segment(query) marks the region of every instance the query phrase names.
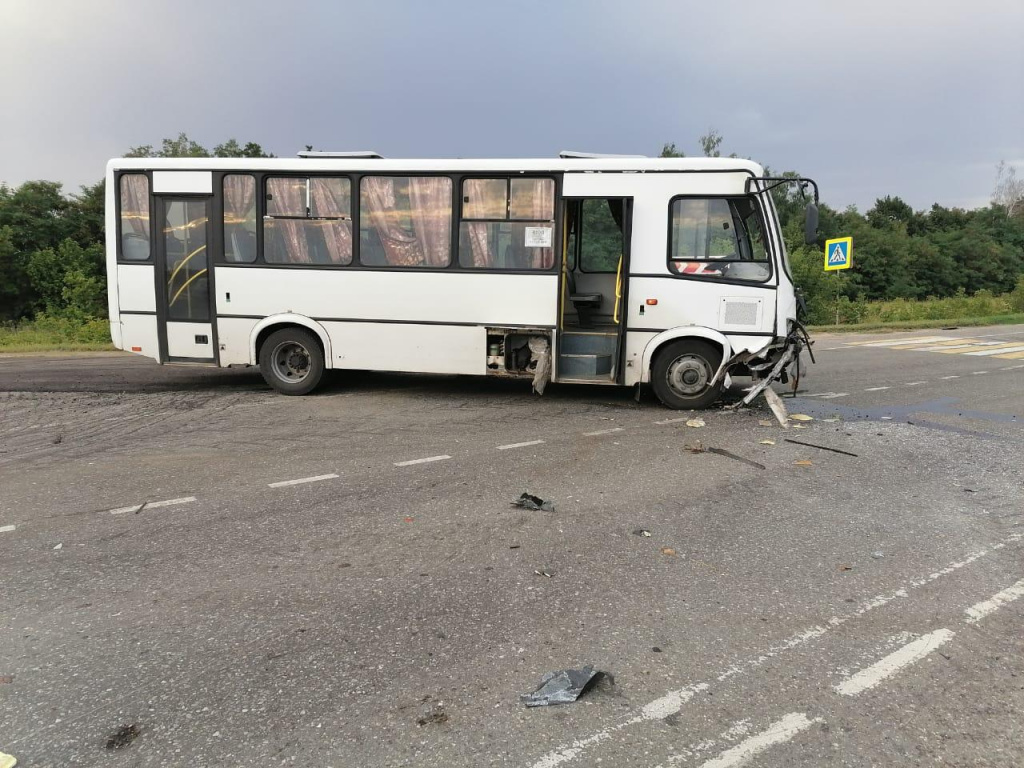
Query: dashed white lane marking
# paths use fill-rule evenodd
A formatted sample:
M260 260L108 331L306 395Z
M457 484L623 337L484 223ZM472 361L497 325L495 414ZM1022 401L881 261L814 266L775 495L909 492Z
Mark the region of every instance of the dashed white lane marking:
M947 380L956 379L960 377L959 375L949 375L941 377L942 380Z
M5 525L0 527L0 533L12 532L16 530L16 525Z
M976 604L965 610L968 617L967 623L976 623L997 610L1004 605L1009 603L1024 595L1024 578L1013 585L999 592L989 599Z
M913 382L909 382L904 385L907 386L916 386L928 383L925 381L915 381Z
M1000 369L998 369L1002 371L1015 370L1019 369L1024 368L1024 364L1020 364L1022 365L1016 365L1004 367Z
M172 506L194 502L198 499L193 496L150 502L119 508L109 510L110 514L117 515L136 512L144 509L151 509Z
M301 478L292 480L280 481L268 484L268 487L275 488L302 484L338 478L337 474L332 473L328 474Z
M539 439L537 440L529 441L497 446L497 450L507 450L543 444L544 440Z
M890 386L879 386L877 387L873 387L867 388L863 391L870 392L887 390L891 388Z
M955 635L950 629L940 629L922 636L909 643L870 666L856 673L835 687L836 691L842 695L853 696L869 689L908 666L924 658Z
M975 551L964 558L892 592L879 595L864 602L850 614L842 617L833 616L824 624L807 628L775 645L729 667L715 678L715 682L722 682L757 668L777 656L819 638L835 628L898 599L907 598L908 590L926 585L1010 544L1024 540L1024 533L1014 533L987 549ZM704 691L710 687L708 683L699 683L669 692L643 707L640 714L630 717L587 736L550 751L533 764L531 768L556 768L575 759L588 748L612 738L616 733L644 721L663 719L678 712L696 693Z
M703 768L735 768L746 764L759 754L774 746L785 742L807 729L817 722L822 722L821 718L810 719L804 713L790 713L773 723L765 730L746 739L739 744L723 752L715 758L703 764Z
M584 436L598 436L602 435L615 433L620 432L625 430L621 427L617 427L615 428L605 429L591 432L583 433Z
M453 458L449 455L440 455L401 462L395 462L393 466L401 467L447 460Z
M956 337L937 336L931 337L907 338L896 340L891 340L879 342L875 341L871 342L852 342L858 346L875 348L880 347L890 347L914 344L921 344L955 340Z
M990 371L984 370L980 371L975 371L971 372L971 375L983 375L988 373Z
M848 396L849 393L841 392L828 392L824 393L808 393L799 395L803 397L817 397L823 399L831 399Z
M1008 348L986 350L964 353L969 356L990 356L1000 354L1005 354L1024 351L1024 346L1012 346Z

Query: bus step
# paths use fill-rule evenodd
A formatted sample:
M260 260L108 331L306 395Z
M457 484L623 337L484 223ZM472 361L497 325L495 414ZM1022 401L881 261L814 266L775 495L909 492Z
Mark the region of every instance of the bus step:
M583 377L601 376L610 374L612 369L612 356L608 354L560 354L559 359L558 377L578 378Z

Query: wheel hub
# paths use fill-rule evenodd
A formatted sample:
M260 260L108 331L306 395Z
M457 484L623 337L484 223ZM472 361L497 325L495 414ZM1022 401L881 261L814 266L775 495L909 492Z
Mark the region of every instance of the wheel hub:
M299 344L293 342L283 344L276 349L273 357L275 373L283 380L291 382L301 381L309 373L311 361L308 351Z
M681 396L692 396L697 395L704 391L708 385L711 377L709 366L703 359L690 355L685 355L672 362L667 371L667 381L671 389Z

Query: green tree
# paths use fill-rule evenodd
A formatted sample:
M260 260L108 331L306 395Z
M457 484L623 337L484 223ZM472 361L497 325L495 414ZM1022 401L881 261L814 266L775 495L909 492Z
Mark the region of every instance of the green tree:
M64 317L78 321L101 317L105 314L105 275L103 269L103 244L97 243L84 247L68 237L55 248L47 248L31 253L25 269L38 296L37 309L52 317Z

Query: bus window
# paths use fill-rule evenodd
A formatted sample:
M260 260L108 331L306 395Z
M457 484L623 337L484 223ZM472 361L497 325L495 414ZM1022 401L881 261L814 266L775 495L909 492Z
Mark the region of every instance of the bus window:
M360 184L360 260L363 265L407 267L447 267L451 262L452 182L449 177L390 177L368 176L362 178Z
M224 237L223 250L225 261L235 263L251 263L256 261L256 185L254 177L250 175L231 174L224 176L223 185L224 210L223 217L223 233Z
M121 238L120 259L128 261L147 261L150 257L150 229L149 180L145 174L123 174L120 179L120 222Z
M771 272L759 210L753 199L699 198L680 198L672 201L670 217L669 270L679 275L763 282L770 277Z
M264 219L264 260L271 264L300 264L347 265L352 262L351 181L346 177L273 177L266 180L266 215Z
M554 264L554 181L548 178L480 179L464 179L462 186L462 214L459 233L459 265L466 268L521 270L550 270Z

